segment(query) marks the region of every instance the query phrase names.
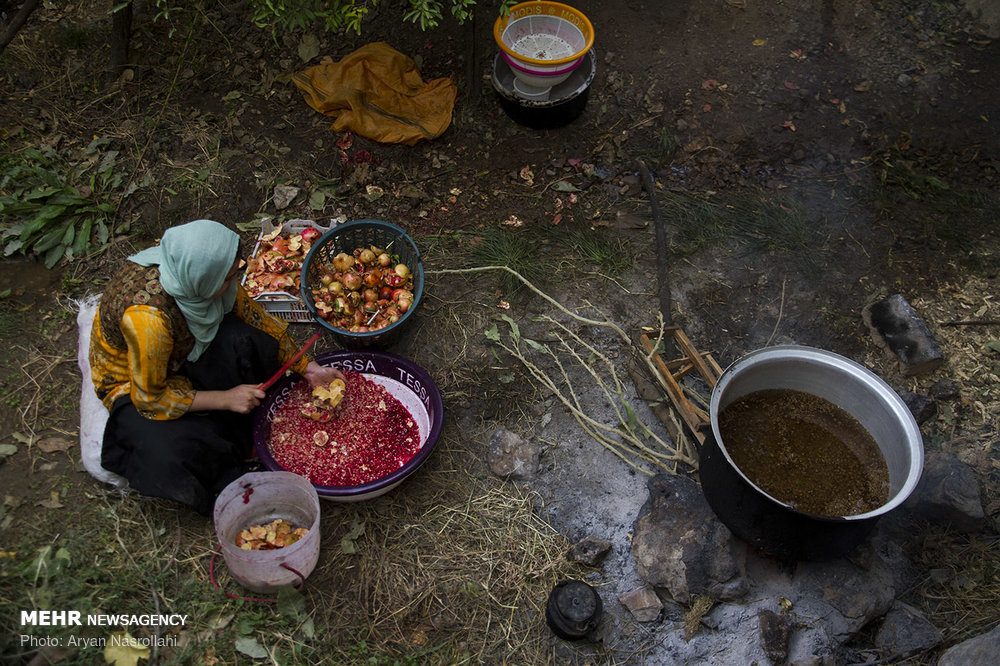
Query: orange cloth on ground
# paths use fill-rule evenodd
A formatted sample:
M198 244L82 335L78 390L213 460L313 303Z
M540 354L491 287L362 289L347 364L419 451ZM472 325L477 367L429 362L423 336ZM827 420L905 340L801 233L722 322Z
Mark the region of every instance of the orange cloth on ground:
M400 143L413 146L421 139L435 139L449 127L458 88L450 78L437 79L424 83L412 59L398 52L382 41L365 45L337 62L328 61L293 74L292 81L303 91L307 103L318 112L336 117L332 128L337 131L350 130L362 136L384 143Z

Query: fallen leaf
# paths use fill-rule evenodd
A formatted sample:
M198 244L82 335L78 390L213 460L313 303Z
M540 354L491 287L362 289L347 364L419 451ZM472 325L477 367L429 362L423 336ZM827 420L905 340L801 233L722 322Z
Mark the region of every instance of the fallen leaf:
M356 541L360 536L364 534L365 528L365 522L354 520L348 532L341 540L341 550L346 554L354 554L357 552Z
M2 459L13 455L17 452L18 448L15 444L0 444L0 459Z
M532 171L529 166L525 166L520 170L519 175L520 178L526 181L526 184L530 186L534 184L534 175Z
M47 437L36 442L36 446L44 453L50 453L58 451L67 451L73 446L74 442L65 438L59 437Z
M713 79L708 79L703 82L701 86L703 90L712 90L718 87L718 82Z
M49 500L42 500L38 502L38 505L45 508L54 509L63 508L64 505L60 502L59 495L58 491L51 491Z
M789 120L787 120L782 123L782 127L785 128L789 129L794 132L796 128L793 122Z
M711 112L712 107L711 104L706 103L703 107L703 113L707 113Z
M241 637L235 640L235 647L237 651L250 657L256 659L263 659L268 657L268 652L255 638L249 637Z
M551 187L553 190L563 192L577 192L581 190L565 180L559 180L552 184Z
M126 632L115 632L107 642L104 651L104 660L106 664L113 664L117 666L135 666L140 659L148 659L150 655L150 649L140 644Z
M752 43L753 46L758 47L765 45L768 41L765 39L754 39Z
M871 81L864 81L854 86L854 90L858 92L865 92L870 90L871 85Z
M318 39L313 33L307 33L298 44L298 55L303 62L307 62L320 54L320 44Z
M552 218L551 223L553 225L557 225L561 222L562 218L562 213L558 213Z

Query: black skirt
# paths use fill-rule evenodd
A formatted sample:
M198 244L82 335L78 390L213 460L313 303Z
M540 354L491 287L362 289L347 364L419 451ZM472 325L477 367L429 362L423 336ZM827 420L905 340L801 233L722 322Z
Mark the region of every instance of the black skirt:
M101 465L107 470L125 476L132 488L144 495L174 500L192 507L204 516L211 513L215 499L222 489L246 470L252 453L252 416L226 411L208 411L186 414L174 420L151 420L140 415L127 395L114 402L104 434ZM223 321L213 342L195 363L186 362L179 373L190 378L195 390L227 390L239 384L257 384L266 381L280 368L277 340L229 314Z

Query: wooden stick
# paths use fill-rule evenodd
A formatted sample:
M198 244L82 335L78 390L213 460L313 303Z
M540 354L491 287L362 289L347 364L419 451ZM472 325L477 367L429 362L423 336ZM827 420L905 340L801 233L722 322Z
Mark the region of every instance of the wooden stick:
M321 337L323 331L321 330L315 333L279 370L279 371L266 382L257 386L262 390L266 391L296 362L300 359L305 352Z

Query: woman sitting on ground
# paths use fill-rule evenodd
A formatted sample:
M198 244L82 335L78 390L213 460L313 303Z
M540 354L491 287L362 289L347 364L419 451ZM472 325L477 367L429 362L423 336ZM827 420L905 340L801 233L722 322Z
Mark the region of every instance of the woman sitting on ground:
M207 516L219 491L245 471L252 448L252 411L266 395L258 386L272 376L298 349L286 332L287 324L271 316L236 283L239 272L239 235L215 221L200 220L166 230L160 244L131 256L108 283L95 316L90 347L90 362L96 393L110 412L103 439L102 467L126 478L132 488L144 495L172 499L191 506ZM342 374L304 357L291 367L314 386L327 385Z

